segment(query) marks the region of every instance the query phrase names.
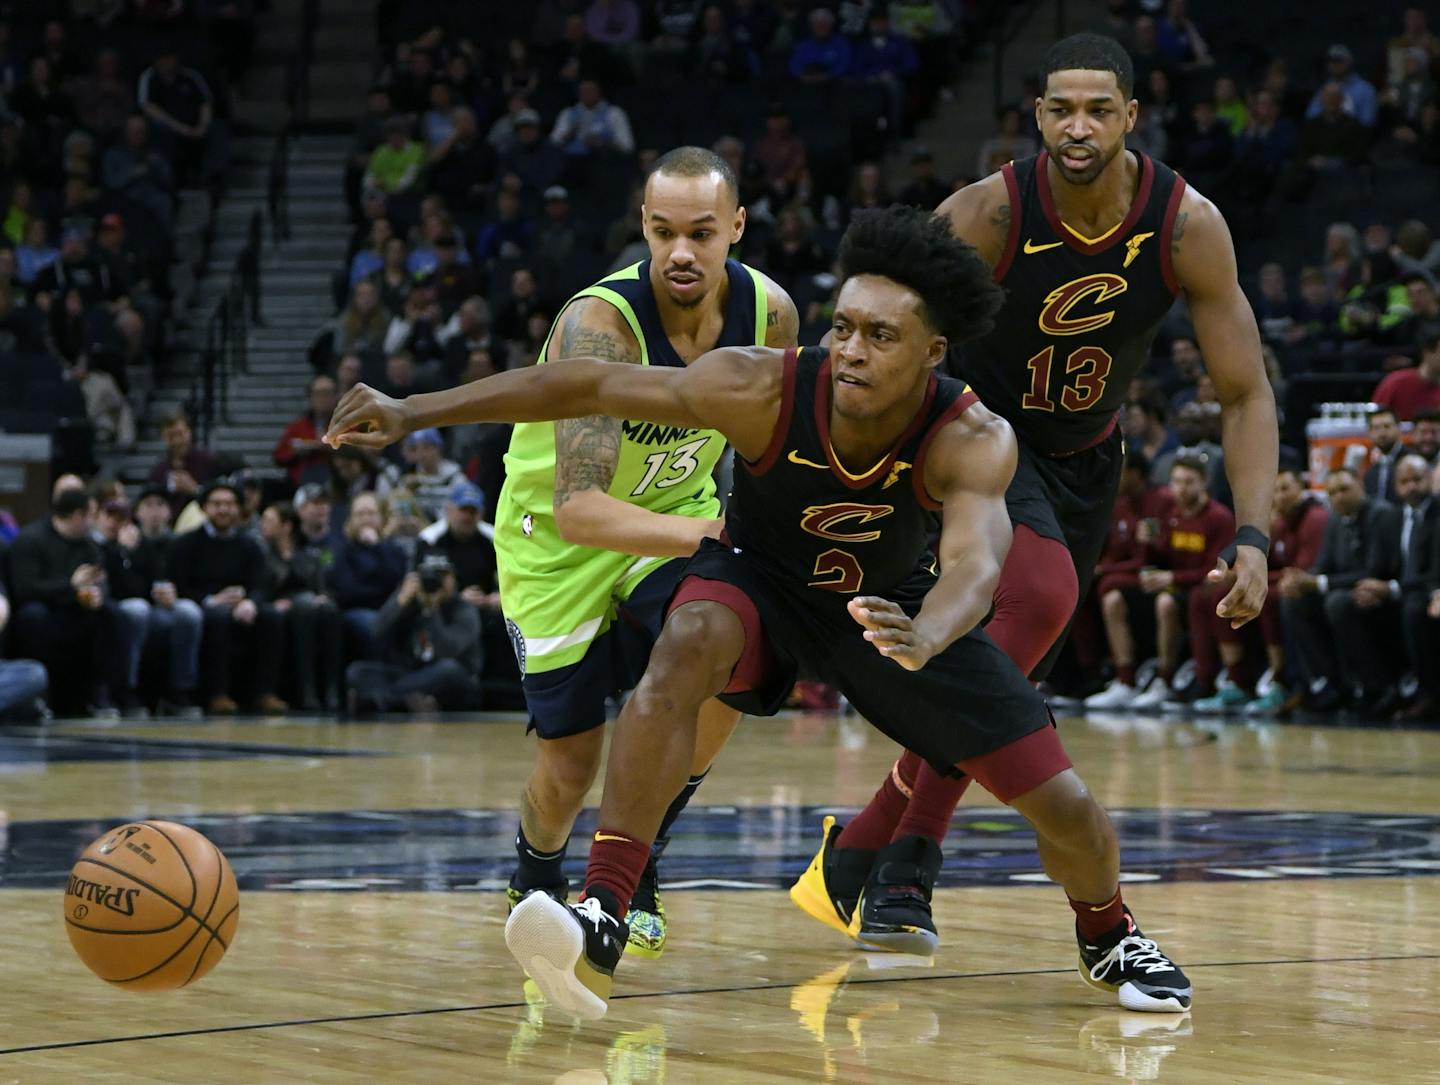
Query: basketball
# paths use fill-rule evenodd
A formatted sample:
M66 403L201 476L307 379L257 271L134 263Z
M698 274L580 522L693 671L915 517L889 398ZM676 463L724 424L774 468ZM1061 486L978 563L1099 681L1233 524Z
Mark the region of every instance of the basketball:
M233 941L239 920L238 886L230 865L218 848L202 834L171 821L144 821L120 825L91 843L72 867L64 897L64 915L70 942L83 963L102 980L133 991L175 990L201 979L219 962Z

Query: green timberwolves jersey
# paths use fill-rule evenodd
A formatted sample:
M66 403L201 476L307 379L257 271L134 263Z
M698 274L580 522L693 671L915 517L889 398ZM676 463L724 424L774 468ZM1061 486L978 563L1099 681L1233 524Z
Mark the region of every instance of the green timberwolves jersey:
M594 637L609 625L608 610L666 558L634 556L568 544L560 535L552 515L556 464L555 423L517 423L505 459L506 479L497 508L495 536L504 608L531 672L552 669L577 660ZM712 474L726 443L717 431L624 420L617 467L608 492L613 497L657 513L712 518L721 513ZM640 347L641 365L684 366L664 331L649 277L650 262L647 258L579 292L571 300L597 298L613 306L624 317ZM764 345L768 299L759 272L731 259L726 264L729 290L724 322L716 346ZM546 362L553 326L539 363Z

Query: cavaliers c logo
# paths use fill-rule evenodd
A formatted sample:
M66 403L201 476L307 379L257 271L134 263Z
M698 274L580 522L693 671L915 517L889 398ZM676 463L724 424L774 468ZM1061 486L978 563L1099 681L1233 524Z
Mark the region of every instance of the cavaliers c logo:
M1081 303L1088 300L1092 306L1099 307L1128 290L1127 280L1115 274L1094 274L1075 279L1051 291L1046 298L1046 304L1038 319L1040 329L1050 335L1061 336L1083 334L1108 325L1116 317L1113 310L1072 317L1071 312Z
M894 511L894 507L889 505L869 505L843 502L832 504L807 507L802 515L800 526L806 532L828 540L847 542L866 542L878 540L881 535L880 530L861 531L845 534L837 529L847 524L857 527L888 515Z

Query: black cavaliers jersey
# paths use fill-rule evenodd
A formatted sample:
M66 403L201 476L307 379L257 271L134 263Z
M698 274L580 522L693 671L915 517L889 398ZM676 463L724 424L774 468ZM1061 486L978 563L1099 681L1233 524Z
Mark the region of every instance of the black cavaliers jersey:
M791 582L838 593L839 605L855 594L887 594L914 572L926 550L938 505L924 489L924 458L933 435L977 400L962 381L932 375L921 408L885 457L861 476L850 474L838 460L830 443L829 423L832 386L827 351L809 347L786 352L781 408L771 445L755 463L739 461L727 514L725 540L774 575Z
M1139 183L1129 214L1114 230L1099 239L1085 240L1061 223L1050 190L1045 152L1002 167L1011 210L1010 230L1003 256L994 269L994 280L1005 288L1006 299L990 334L964 347L959 370L988 408L1007 419L1022 440L1046 454L1063 455L1091 446L1110 433L1131 381L1149 358L1151 344L1179 289L1171 263L1172 230L1186 183L1168 167L1137 151Z

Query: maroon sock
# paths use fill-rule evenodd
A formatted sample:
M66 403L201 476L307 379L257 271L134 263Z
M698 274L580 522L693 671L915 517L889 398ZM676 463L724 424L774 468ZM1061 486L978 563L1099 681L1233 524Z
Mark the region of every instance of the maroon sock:
M598 828L594 835L590 851L585 884L588 892L591 885L604 887L615 896L621 912L614 918L623 919L650 856L651 845L605 828Z
M970 776L954 778L941 776L927 763L923 763L904 813L892 836L892 841L911 835L925 836L942 846L955 809L970 782Z
M984 631L1027 676L1043 660L1056 640L1063 634L1077 606L1078 582L1073 559L1064 543L1041 536L1024 525L1015 527L1012 544L993 598L993 614Z
M1113 930L1124 921L1125 915L1121 892L1118 887L1112 899L1103 904L1095 905L1069 898L1069 903L1077 918L1077 929L1082 938L1093 942Z
M906 811L914 783L924 762L916 755L907 750L894 765L868 805L845 826L836 842L836 847L866 850L877 850L887 845Z
M1136 682L1136 669L1134 664L1116 664L1116 674L1119 681L1128 686L1134 686Z

